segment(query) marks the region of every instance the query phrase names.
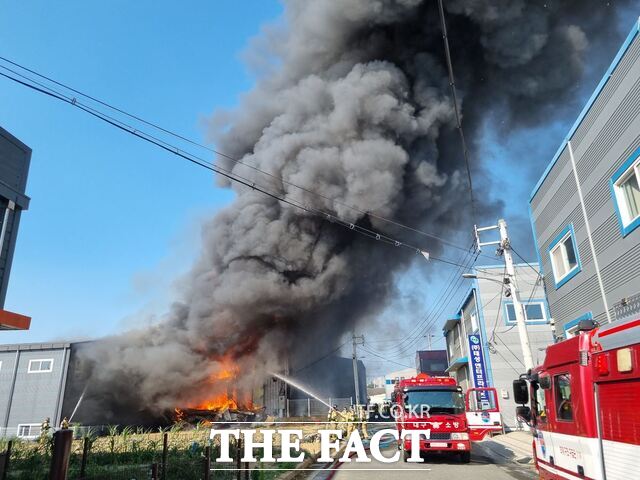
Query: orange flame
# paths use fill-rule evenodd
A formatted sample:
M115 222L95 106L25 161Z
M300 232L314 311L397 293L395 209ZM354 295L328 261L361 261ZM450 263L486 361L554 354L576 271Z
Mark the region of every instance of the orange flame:
M215 410L220 411L228 409L238 409L238 405L234 398L231 397L226 394L219 394L204 401L192 408L203 410Z
M222 411L229 409L233 410L244 409L252 410L253 407L250 395L243 395L238 392L236 388L235 382L240 372L240 368L234 363L232 358L226 356L216 362L220 365L220 368L210 375L206 382L213 392L204 400L195 402L187 407L199 410Z

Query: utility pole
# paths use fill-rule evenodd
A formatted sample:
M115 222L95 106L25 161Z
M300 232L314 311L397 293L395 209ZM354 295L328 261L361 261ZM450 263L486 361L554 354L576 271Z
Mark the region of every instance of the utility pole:
M360 406L359 376L358 370L357 355L357 345L359 344L364 345L364 335L356 336L354 331L352 334L352 343L353 351L352 349L353 375L354 379L355 399L355 404Z
M428 333L428 334L423 336L427 338L428 348L430 350L432 350L432 338L434 335L433 336L430 329Z
M475 228L476 240L479 251L482 246L495 244L498 245L497 254L503 256L505 262L506 272L506 276L504 279L504 285L510 291L516 317L516 323L518 330L523 357L523 361L526 370L532 369L534 365L526 323L526 317L523 305L520 298L515 275L515 269L511 252L510 241L508 236L507 225L505 219L499 219L498 225L487 227ZM482 243L480 240L480 232L492 230L499 230L501 240Z

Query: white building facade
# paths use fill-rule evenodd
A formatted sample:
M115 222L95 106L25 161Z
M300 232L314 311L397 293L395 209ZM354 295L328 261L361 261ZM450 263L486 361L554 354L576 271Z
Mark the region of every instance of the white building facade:
M460 307L445 323L443 330L445 336L449 361L448 373L455 377L464 390L476 387L494 387L497 391L498 401L506 430L521 428L515 417L515 406L511 392L513 380L518 378L525 370L512 299L508 297L504 286L505 270L504 265L477 267L473 272L477 277ZM544 359L544 349L554 341L549 311L537 263L515 265L516 280L527 318L527 326L534 363L541 363Z

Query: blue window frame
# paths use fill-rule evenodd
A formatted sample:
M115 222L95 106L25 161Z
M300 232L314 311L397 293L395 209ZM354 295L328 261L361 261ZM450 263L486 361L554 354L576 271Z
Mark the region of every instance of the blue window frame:
M525 308L526 320L526 324L536 325L547 324L549 317L546 303L544 299L533 299L529 301L522 302ZM512 301L505 301L504 304L503 311L504 321L506 325L516 325L515 309Z
M568 224L551 243L548 249L548 252L552 266L555 288L558 289L581 271L581 264L578 251L573 224Z
M640 225L640 146L620 167L613 175L610 181L610 189L614 206L618 219L622 235L626 236Z

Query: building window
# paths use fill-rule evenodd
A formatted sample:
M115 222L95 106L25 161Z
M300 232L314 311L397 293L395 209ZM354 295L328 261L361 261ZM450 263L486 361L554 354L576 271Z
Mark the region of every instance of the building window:
M478 324L477 317L476 313L471 313L470 318L471 322L472 332L477 332L478 330Z
M28 373L43 373L52 372L53 368L53 359L34 359L29 361L28 368Z
M568 281L580 271L580 265L573 227L571 223L559 234L549 247L549 251L556 288L558 288Z
M565 330L565 337L566 339L574 337L576 335L579 326L576 323L576 325L569 327L568 326Z
M554 378L554 386L557 411L557 420L572 421L573 419L572 401L571 394L571 375L567 373L566 374L556 375Z
M543 324L547 323L546 307L543 301L523 302L526 318L526 322L530 324ZM511 325L515 324L516 322L515 308L513 302L505 302L506 318L506 324Z
M17 428L17 432L16 436L20 438L32 439L36 438L40 435L41 427L39 424L19 424Z
M616 172L611 179L611 183L612 194L622 231L623 237L640 225L640 147L634 153Z

